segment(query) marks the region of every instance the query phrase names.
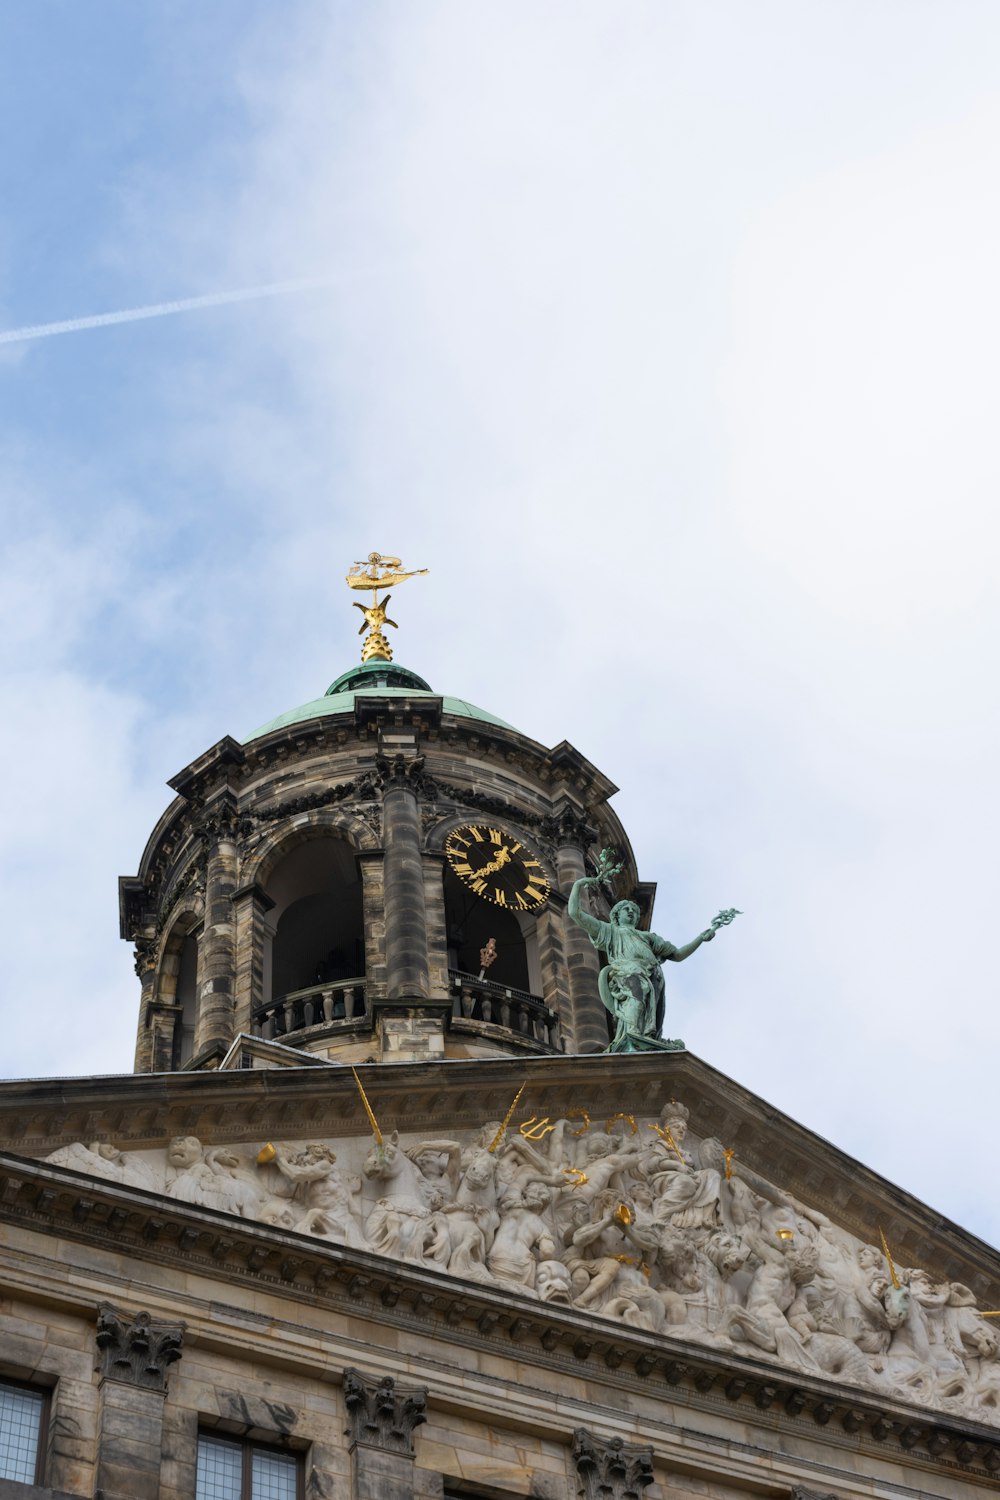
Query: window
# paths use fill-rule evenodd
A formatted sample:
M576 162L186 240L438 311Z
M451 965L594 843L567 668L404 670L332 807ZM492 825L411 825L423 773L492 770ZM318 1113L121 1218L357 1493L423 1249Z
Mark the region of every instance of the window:
M44 1394L26 1387L6 1381L0 1381L0 1478L34 1483L39 1480L43 1430L48 1400Z
M255 1444L202 1434L199 1438L196 1489L196 1500L299 1500L301 1465L295 1455Z

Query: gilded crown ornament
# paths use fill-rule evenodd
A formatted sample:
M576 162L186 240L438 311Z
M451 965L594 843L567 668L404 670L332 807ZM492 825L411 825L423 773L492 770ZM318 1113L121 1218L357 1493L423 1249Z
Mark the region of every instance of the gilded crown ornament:
M372 602L370 606L355 602L354 606L362 612L365 620L358 633L369 631L362 648L362 661L392 661L392 650L384 633L384 626L399 627L386 613L390 597L388 593L380 603L378 596L380 590L395 586L416 576L426 575L427 569L405 571L400 558L372 551L366 561L359 561L352 565L346 577L347 585L354 590L372 591Z

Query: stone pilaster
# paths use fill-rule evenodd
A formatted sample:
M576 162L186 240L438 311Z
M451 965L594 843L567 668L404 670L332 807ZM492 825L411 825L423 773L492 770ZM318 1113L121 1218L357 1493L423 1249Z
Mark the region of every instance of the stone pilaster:
M168 1367L181 1357L183 1325L154 1322L147 1313L126 1314L107 1304L99 1305L96 1337L99 1386L99 1425L95 1491L105 1500L158 1500L163 1446L163 1413Z
M445 855L438 852L424 852L422 857L423 865L426 920L425 924L429 982L429 992L432 997L443 1000L449 1000L447 935L444 884Z
M249 885L233 893L235 960L234 1016L233 1022L235 1034L251 1034L253 1009L263 1001L264 953L266 914L275 904L258 885Z
M153 939L141 937L135 940L135 968L141 984L139 1015L134 1068L135 1073L147 1073L152 1071L153 1038L151 1009L156 985L156 944Z
M421 759L398 753L390 760L383 759L380 763L384 787L383 818L385 901L386 998L391 1001L428 999L430 991L421 828L414 773L419 773Z
M578 1493L588 1500L642 1500L642 1491L653 1482L652 1446L627 1444L619 1436L608 1439L593 1436L581 1427L573 1433L573 1455L579 1480Z
M563 1031L567 1041L567 1050L576 1053L602 1051L608 1046L607 1015L598 991L598 976L601 966L599 955L582 929L564 915L564 949L570 989L571 1017L562 1017ZM570 835L559 840L557 851L557 872L560 888L567 896L574 882L587 874L582 843Z
M384 854L380 849L360 852L357 857L362 882L366 967L366 991L368 1011L372 1014L374 1001L384 999L386 995L386 974L385 943L386 933L384 867Z
M205 920L198 947L198 1008L193 1055L197 1060L205 1053L226 1051L235 1036L234 1011L236 956L236 924L233 897L237 888L238 860L235 798L225 792L212 806L204 819L204 834L208 849L205 902Z
M414 1500L415 1486L413 1430L425 1421L426 1388L401 1389L390 1376L377 1380L352 1368L344 1370L344 1395L350 1421L348 1432L352 1467L354 1500Z

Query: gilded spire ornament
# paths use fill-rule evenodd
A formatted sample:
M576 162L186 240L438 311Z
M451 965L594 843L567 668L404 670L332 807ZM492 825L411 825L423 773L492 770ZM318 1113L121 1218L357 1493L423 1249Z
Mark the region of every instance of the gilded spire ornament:
M392 661L392 650L384 633L384 626L398 627L385 611L391 597L388 593L380 603L378 596L380 590L397 585L413 577L427 574L427 569L405 571L400 558L371 552L366 561L356 562L349 570L345 580L349 587L356 590L372 591L372 602L370 606L355 602L354 606L363 612L364 622L358 633L369 631L362 648L362 661Z

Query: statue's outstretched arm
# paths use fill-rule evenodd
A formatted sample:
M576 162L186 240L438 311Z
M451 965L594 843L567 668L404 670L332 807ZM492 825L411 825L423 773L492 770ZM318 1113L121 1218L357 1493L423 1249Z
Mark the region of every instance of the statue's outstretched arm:
M587 888L600 886L600 881L592 877L583 877L574 882L569 895L567 907L568 916L588 934L592 941L600 943L604 928L608 925L583 910L581 904L581 892Z
M690 956L704 943L712 941L716 935L715 930L711 927L705 930L694 939L683 947L675 948L672 953L665 955L668 961L677 962L682 961Z

